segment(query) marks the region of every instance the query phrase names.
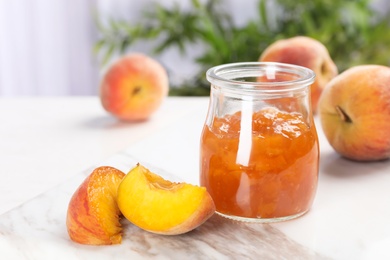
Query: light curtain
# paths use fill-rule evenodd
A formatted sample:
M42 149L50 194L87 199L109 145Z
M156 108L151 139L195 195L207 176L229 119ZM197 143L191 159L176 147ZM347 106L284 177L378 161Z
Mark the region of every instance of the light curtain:
M98 64L92 52L92 48L97 36L92 16L95 5L95 0L0 0L0 96L22 96L37 95L41 96L62 95L93 95L97 93L98 70Z

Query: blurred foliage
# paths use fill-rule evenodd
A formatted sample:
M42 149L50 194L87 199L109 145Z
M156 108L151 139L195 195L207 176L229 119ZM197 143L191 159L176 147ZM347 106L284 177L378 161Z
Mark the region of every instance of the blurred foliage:
M205 71L212 66L226 63L244 61L257 61L263 50L274 41L299 35L305 35L321 41L328 49L332 58L337 65L340 71L359 64L373 64L390 65L390 12L381 15L371 8L370 0L331 1L327 0L276 0L272 1L258 0L257 7L257 17L240 26L235 25L231 14L224 9L223 2L218 0L207 0L203 2L196 0L191 0L192 8L185 12L177 3L170 9L156 3L151 11L146 11L140 21L136 24L130 24L125 20L116 20L112 19L105 25L97 19L98 28L101 36L95 47L96 53L102 57L102 64L106 63L115 52L122 54L126 53L135 42L141 40L154 41L156 54L162 53L172 47L178 47L183 54L191 50L191 45L195 43L204 45L204 52L194 61L200 65L201 69L194 79L189 80L179 87L171 88L170 95L209 95L209 85L205 79Z

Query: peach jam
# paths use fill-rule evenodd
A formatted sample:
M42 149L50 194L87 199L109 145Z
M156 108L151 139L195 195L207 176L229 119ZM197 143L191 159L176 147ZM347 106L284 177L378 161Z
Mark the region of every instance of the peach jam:
M314 200L318 179L319 145L310 105L310 85L314 79L314 73L310 70L299 66L276 63L239 63L217 66L207 71L207 77L211 84L209 112L202 133L200 155L200 184L206 187L214 201L218 214L232 219L259 222L272 222L290 219L300 216L309 210Z

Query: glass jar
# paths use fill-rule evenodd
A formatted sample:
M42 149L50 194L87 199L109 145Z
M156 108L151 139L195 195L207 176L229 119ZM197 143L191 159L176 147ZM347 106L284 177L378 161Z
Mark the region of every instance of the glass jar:
M319 166L319 145L311 107L310 88L316 75L309 69L295 65L267 62L247 62L221 65L209 69L206 74L211 86L209 109L201 137L200 162L200 184L206 187L215 202L217 213L230 219L257 222L274 222L299 217L310 209L316 192Z

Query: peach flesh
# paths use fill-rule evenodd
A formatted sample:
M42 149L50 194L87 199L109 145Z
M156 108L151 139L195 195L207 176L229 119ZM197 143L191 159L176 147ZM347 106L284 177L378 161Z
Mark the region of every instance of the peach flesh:
M203 223L215 213L215 206L210 196L204 187L200 187L185 183L175 183L165 180L142 166L138 165L131 170L123 180L118 189L118 205L123 215L130 221L137 226L150 232L166 235L174 235L186 233L194 229Z

